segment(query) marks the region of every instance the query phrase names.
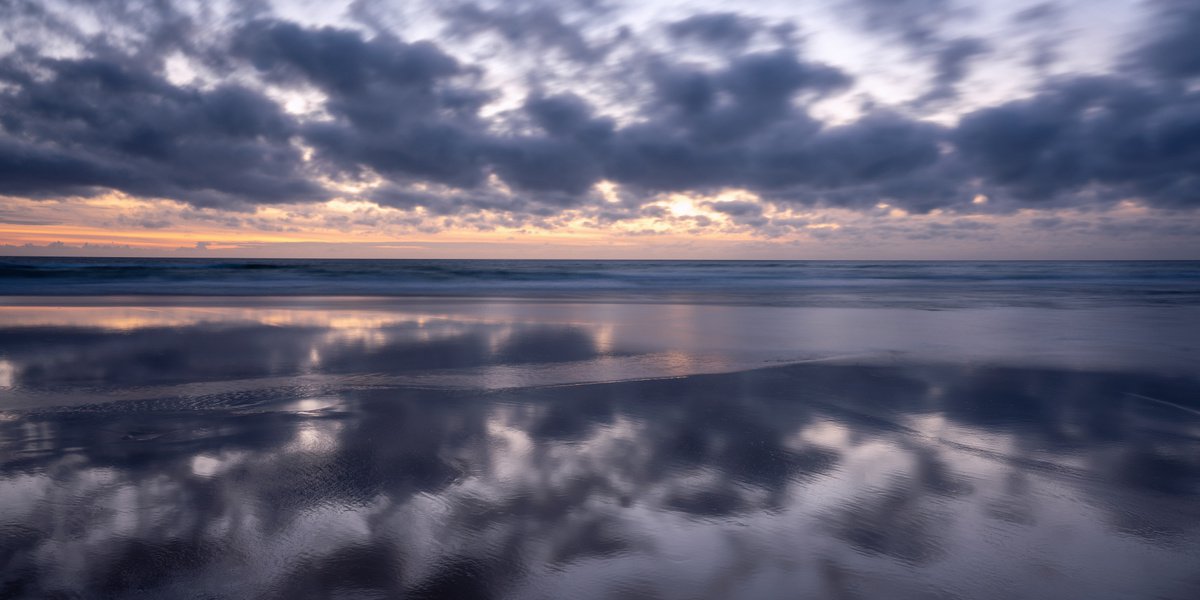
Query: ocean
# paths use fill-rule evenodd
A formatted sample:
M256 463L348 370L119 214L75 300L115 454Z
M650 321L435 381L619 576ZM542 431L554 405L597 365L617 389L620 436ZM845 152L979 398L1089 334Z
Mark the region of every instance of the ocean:
M1198 598L1200 588L1200 262L1050 262L269 260L0 258L0 598L585 598Z
M554 261L508 260L241 260L0 257L0 295L373 296L475 296L626 301L684 301L688 303L939 308L990 305L1027 305L1196 304L1200 297L1200 261L1017 261L993 262L955 261Z

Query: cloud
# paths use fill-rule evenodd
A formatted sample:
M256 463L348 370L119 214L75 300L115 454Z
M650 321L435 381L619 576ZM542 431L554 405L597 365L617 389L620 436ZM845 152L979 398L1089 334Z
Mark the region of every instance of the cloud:
M1046 69L1059 58L1063 38L1061 30L1066 11L1056 2L1043 2L1019 11L1013 16L1012 21L1018 30L1018 34L1031 32L1033 36L1029 44L1031 52L1029 64L1038 69Z
M706 206L717 212L735 217L747 217L760 216L763 211L762 205L757 202L733 200L735 201L714 202L706 203Z
M903 42L914 47L921 48L936 44L940 37L942 27L948 22L963 15L964 11L955 5L954 0L845 0L842 4L857 16L861 25L868 30L896 36Z
M759 185L769 188L801 184L824 189L834 189L859 186L912 174L935 164L939 158L937 143L944 131L938 126L914 121L897 115L880 113L847 125L826 128L808 135L803 132L781 127L766 137L754 151L752 167Z
M116 190L135 197L173 199L196 207L247 210L261 204L299 204L343 197L416 212L431 232L448 216L484 227L554 225L576 210L605 224L641 217L666 192L702 196L737 188L784 207L839 207L871 212L879 202L907 212L998 213L1029 207L1107 207L1127 198L1157 208L1191 209L1200 199L1200 97L1194 86L1200 64L1190 40L1200 34L1200 12L1186 2L1155 3L1153 23L1106 73L1080 74L1064 70L1052 78L1035 79L1018 94L985 97L962 83L997 67L1004 39L964 26L972 12L949 0L848 0L835 2L837 25L930 72L927 84L917 77L910 96L889 103L865 92L871 73L855 70L852 60L776 35L781 28L810 29L745 7L726 12L672 13L638 24L631 9L593 3L457 3L429 11L423 24L359 26L369 3L357 2L345 20L292 21L263 6L242 11L190 8L165 1L139 13L136 3L110 1L101 6L20 4L0 8L16 43L0 59L0 194L59 199ZM1044 24L1070 18L1059 5L1045 4L1006 14L1003 23ZM768 234L767 216L726 213ZM596 190L601 181L618 189L616 203ZM485 51L478 44L482 35L505 42ZM97 15L98 29L71 11ZM714 212L735 211L731 203L713 203ZM284 103L307 98L303 111ZM846 108L869 94L873 101ZM981 193L994 201L971 203Z
M582 99L572 93L555 96L531 96L524 104L523 110L532 122L543 131L543 135L519 135L500 137L490 141L487 153L498 175L506 182L522 190L536 192L563 192L572 196L584 193L603 177L603 157L614 131L612 120L596 116L592 108Z
M958 95L957 84L967 77L972 62L990 51L991 45L984 39L971 35L961 36L946 33L952 25L971 15L971 11L961 7L953 0L847 0L843 3L858 19L862 28L903 44L916 59L931 63L932 75L929 89L912 103L919 107L955 99Z
M504 4L494 8L486 8L475 2L454 3L441 9L440 14L447 20L446 33L453 37L467 38L491 32L515 47L530 50L544 50L557 51L567 58L584 63L591 63L601 59L608 53L608 46L601 44L593 44L585 37L580 28L567 23L557 6L537 4L524 6Z
M1034 204L1087 202L1083 194L1093 191L1102 202L1134 196L1154 205L1172 207L1195 206L1200 200L1200 101L1200 93L1184 91L1166 82L1142 85L1121 77L1076 77L1049 84L1035 97L977 111L965 116L953 133L954 144L973 172L1022 203Z
M698 14L672 23L667 26L667 31L672 37L682 40L693 40L706 44L724 48L739 49L745 47L759 29L759 22L732 12Z
M6 134L0 138L0 193L41 197L94 194L104 189L116 189L138 196L174 198L198 205L229 205L324 199L326 192L307 178L300 151L289 142L297 126L275 103L254 90L231 83L204 90L177 87L137 63L98 58L22 60L18 55L0 60L0 79L11 91L0 95L0 122Z
M981 39L973 37L962 37L942 43L934 52L935 64L935 74L932 88L916 101L920 104L954 98L958 96L957 85L966 78L971 61L987 53L989 48L986 42Z
M475 131L481 127L475 116L487 95L472 88L455 85L452 79L467 72L462 65L431 42L406 43L386 34L367 40L357 31L330 27L306 28L284 21L256 21L241 28L234 34L233 54L244 58L266 78L295 86L313 85L326 95L325 108L334 119L303 124L301 135L333 169L356 175L365 166L384 176L415 177L468 188L483 180L481 148Z
M1160 0L1156 3L1159 9L1153 26L1157 34L1140 47L1134 54L1137 64L1147 67L1159 75L1168 78L1192 78L1200 76L1200 44L1195 43L1200 35L1200 5L1183 0Z

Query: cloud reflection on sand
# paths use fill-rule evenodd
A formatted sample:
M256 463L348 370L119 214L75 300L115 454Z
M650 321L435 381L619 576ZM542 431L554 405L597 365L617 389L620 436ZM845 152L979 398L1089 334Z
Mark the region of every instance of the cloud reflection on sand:
M161 307L148 322L112 329L114 312L31 309L0 329L9 391L0 411L0 595L125 597L192 595L272 598L611 598L776 598L779 588L824 598L1125 598L1132 595L1187 599L1200 589L1193 567L1200 547L1200 423L1192 412L1200 385L1192 375L1123 370L966 364L884 353L871 360L821 361L745 370L769 357L814 353L807 337L755 353L711 332L753 325L743 314L706 307L560 307L535 321L521 304L424 311L235 307ZM679 351L648 343L660 334Z
M151 386L168 382L215 382L182 395L152 395L133 401L5 411L0 423L0 530L5 594L33 596L72 592L109 597L191 594L279 597L385 596L479 598L534 597L769 598L781 588L823 597L1186 597L1200 588L1192 568L1200 551L1200 424L1191 413L1130 395L1190 402L1200 388L1194 378L1120 372L932 364L802 364L733 373L562 387L354 385L352 377L277 386L308 366L315 347L323 374L490 367L492 375L578 364L636 350L618 333L603 351L597 329L583 325L510 321L394 320L375 327L380 336L335 336L336 328L297 320L281 326L235 320L133 328L119 333L71 324L2 330L14 382L24 390Z

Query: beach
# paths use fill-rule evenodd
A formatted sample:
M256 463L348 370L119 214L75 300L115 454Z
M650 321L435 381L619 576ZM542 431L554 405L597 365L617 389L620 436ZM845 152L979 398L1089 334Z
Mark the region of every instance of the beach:
M1200 592L1200 263L885 263L554 261L247 261L4 259L0 282L0 596L112 598L780 598L997 598L1193 598Z

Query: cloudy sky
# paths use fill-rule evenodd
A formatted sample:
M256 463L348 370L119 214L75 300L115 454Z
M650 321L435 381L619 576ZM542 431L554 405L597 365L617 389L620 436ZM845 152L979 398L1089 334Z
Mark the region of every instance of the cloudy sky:
M1187 0L992 1L938 0L706 0L244 1L0 0L0 254L227 256L769 258L1200 258L1200 3Z

